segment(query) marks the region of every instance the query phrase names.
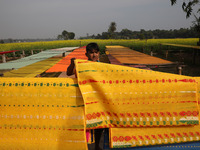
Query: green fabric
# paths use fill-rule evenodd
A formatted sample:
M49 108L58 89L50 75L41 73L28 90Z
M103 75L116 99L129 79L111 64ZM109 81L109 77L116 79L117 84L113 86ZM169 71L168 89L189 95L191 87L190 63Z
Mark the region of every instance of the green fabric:
M76 48L77 47L68 47L66 48L58 49L42 51L42 52L20 59L12 61L6 63L2 63L0 64L0 68L1 70L6 69L12 69L12 68L16 69L32 64L49 58L60 54L67 51L71 51L72 50ZM67 53L69 54L71 52Z

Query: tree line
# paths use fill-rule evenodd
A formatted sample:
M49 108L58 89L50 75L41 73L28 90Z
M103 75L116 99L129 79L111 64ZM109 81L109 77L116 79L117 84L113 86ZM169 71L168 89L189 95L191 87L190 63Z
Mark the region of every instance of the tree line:
M75 35L75 33L73 32L69 32L65 30L63 30L61 34L57 36L58 41L59 40L63 40L74 39Z
M123 29L119 32L112 32L109 27L108 32L103 32L100 34L95 35L95 34L89 36L89 35L85 37L80 37L80 39L153 39L170 38L198 38L198 34L193 26L189 28L183 28L177 29L163 30L159 29L153 30L146 30L142 29L139 31L134 31L127 29Z

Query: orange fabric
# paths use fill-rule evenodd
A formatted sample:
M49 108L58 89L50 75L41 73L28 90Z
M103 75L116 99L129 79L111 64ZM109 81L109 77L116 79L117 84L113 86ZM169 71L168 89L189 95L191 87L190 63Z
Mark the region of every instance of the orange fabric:
M87 60L87 57L85 55L86 51L86 47L85 46L80 48L75 49L75 50L65 57L60 61L52 67L46 71L47 73L52 72L63 72L67 70L67 68L71 63L71 58L82 59Z

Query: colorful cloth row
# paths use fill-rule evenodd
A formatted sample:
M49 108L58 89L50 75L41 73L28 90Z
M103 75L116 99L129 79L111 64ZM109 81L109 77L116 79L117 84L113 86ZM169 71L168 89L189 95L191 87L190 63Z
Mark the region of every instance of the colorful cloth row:
M67 51L70 51L78 47L68 47L64 48L51 50L46 50L36 54L32 55L19 59L0 64L0 69L11 69L15 68L13 69L18 69L32 64L38 62L52 57L63 53Z
M39 75L45 71L49 68L51 67L59 61L62 59L60 58L49 58L44 60L43 60L29 65L18 69L16 70L11 70L3 74L5 75L2 76L7 77L37 77L35 76Z
M134 50L132 50L126 47L120 46L106 46L106 51L107 55L111 55L120 62L120 63L125 64L147 65L166 65L173 64L173 62L169 61L156 57L151 56Z

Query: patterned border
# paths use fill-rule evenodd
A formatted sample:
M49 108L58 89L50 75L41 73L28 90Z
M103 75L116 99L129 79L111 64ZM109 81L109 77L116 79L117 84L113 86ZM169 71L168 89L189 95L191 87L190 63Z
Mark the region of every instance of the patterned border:
M21 83L17 82L16 83L10 82L2 82L4 83L0 83L0 86L6 87L7 86L11 87L13 86L17 87L18 86L24 87L25 86L29 87L34 86L34 87L38 86L42 87L43 86L50 87L54 86L52 87L69 87L71 86L78 87L78 84L61 83L54 83L56 82L52 83L48 83L38 82L33 83L27 82L29 83L23 82L19 82Z
M164 79L158 80L160 79L150 80L107 80L107 81L105 80L99 81L91 79L89 79L87 80L79 81L79 83L80 85L94 82L99 82L105 84L115 84L124 83L122 84L128 83L132 84L133 83L139 83L137 84L141 83L145 84L146 83L165 83L169 82L167 83L173 83L171 82L175 83L180 82L190 83L194 83L197 82L193 79L180 79L182 80L174 79ZM89 72L89 70L86 71ZM97 71L92 71L95 72Z
M65 127L53 126L49 125L51 126L47 126L43 125L45 126L41 126L35 125L37 126L29 125L18 125L20 124L15 125L11 124L12 125L3 124L5 125L0 125L0 129L25 129L32 130L30 129L39 130L60 130L75 131L84 131L84 125L82 129L70 129Z
M188 141L199 141L200 137L200 133L199 131L193 132L186 132L188 131L180 133L180 132L165 134L167 133L161 134L146 135L140 136L142 135L134 136L114 136L112 137L113 143L112 141L113 147L114 148L122 148L129 147L134 145L135 146L146 146L147 144L149 145L166 144L175 143L179 143Z

